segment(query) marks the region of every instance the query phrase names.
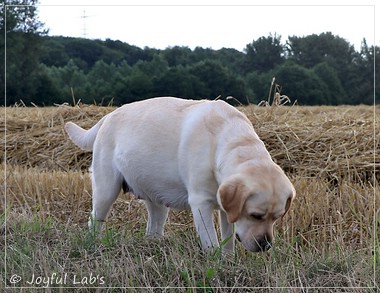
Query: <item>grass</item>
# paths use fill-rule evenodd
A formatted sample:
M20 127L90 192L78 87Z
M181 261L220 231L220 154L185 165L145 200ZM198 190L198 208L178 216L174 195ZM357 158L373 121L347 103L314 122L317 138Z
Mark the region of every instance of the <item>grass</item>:
M211 255L202 254L189 211L171 211L166 227L166 237L155 241L145 237L146 212L143 204L129 195L121 195L113 207L104 231L97 238L87 230L87 222L91 206L91 186L87 171L90 161L90 154L83 153L69 142L62 129L63 123L68 120L79 121L87 128L113 107L78 107L30 108L7 108L7 158L1 158L0 192L6 195L6 204L0 205L1 223L0 230L1 262L5 263L6 274L0 274L0 290L25 287L50 287L52 292L60 292L59 287L65 287L64 291L75 292L78 287L84 292L95 292L97 287L103 287L102 292L120 292L120 286L131 292L157 292L157 287L166 292L189 292L226 292L247 292L256 288L255 292L267 292L269 287L276 292L375 292L379 290L380 255L378 231L380 193L378 187L379 164L374 165L374 150L379 150L379 134L374 132L373 108L364 106L350 107L293 107L241 108L249 117L274 158L287 172L297 191L297 197L289 212L276 226L275 246L265 254L251 254L238 245L234 256L223 256L218 249ZM21 278L17 284L10 283L13 274ZM0 128L5 129L4 121L0 121ZM32 288L25 288L25 292L34 292Z
M202 254L194 233L187 233L172 230L166 238L153 241L144 237L141 232L122 228L107 227L103 235L97 239L83 227L72 229L69 225L62 226L51 218L42 221L37 218L21 218L9 222L7 245L7 271L23 277L21 285L31 281L33 275L49 277L54 273L61 276L68 275L64 287L105 287L109 288L122 287L146 288L147 291L153 291L151 287L180 287L191 292L195 287L206 292L212 288L228 287L235 288L237 292L254 287L296 287L306 289L310 287L364 287L371 286L371 263L374 259L369 251L349 249L337 240L326 245L326 251L319 251L316 247L299 244L295 238L292 244L278 238L276 246L267 254L250 254L238 248L235 257L222 257L217 253L211 256ZM52 282L48 286L57 287L62 285ZM88 280L91 276L97 278L92 284ZM32 284L42 288L45 284ZM144 229L143 224L139 229Z
M167 287L200 288L235 287L286 287L290 286L306 288L311 286L326 287L365 287L371 285L370 277L371 273L370 265L372 258L370 251L359 250L349 250L337 240L328 244L329 249L322 252L315 247L298 244L296 238L292 244L280 239L274 248L266 254L250 254L239 248L235 257L222 257L217 253L211 256L202 254L194 233L186 233L179 231L172 231L166 238L153 241L144 237L142 233L124 228L107 227L102 237L96 238L83 227L72 229L69 225L62 226L51 218L42 221L38 218L22 218L10 221L8 228L7 270L24 277L30 282L33 275L38 276L50 276L54 273L61 275L68 274L70 279L64 285L68 287L75 285L87 285L104 287ZM90 284L74 284L74 277L78 280L91 276L98 276L97 282ZM59 285L52 283L52 287Z

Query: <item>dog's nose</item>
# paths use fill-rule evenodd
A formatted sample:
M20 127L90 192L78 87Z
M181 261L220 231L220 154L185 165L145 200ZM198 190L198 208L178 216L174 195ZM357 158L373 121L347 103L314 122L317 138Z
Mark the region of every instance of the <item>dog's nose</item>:
M260 240L259 239L258 243L257 243L261 251L265 251L269 250L272 246L271 242L269 241L265 238Z
M235 236L238 241L241 242L241 240L238 234L236 233L235 232Z

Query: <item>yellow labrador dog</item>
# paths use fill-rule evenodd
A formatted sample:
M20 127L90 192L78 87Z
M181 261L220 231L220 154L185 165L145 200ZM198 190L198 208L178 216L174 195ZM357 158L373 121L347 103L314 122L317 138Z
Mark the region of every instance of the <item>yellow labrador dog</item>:
M164 235L164 226L170 207L179 210L191 208L196 229L200 237L202 247L206 250L219 245L213 221L213 210L220 209L221 238L226 242L223 248L226 252L233 250L234 242L233 232L246 249L253 252L264 251L271 247L274 223L287 212L295 195L293 186L280 167L273 162L263 143L256 134L252 125L246 116L233 107L222 101L197 101L168 97L151 99L122 106L104 117L88 131L69 121L64 127L72 141L84 150L93 151L92 171L93 201L92 216L89 223L90 227L100 228L121 189L132 192L137 198L144 200L148 211L147 235Z

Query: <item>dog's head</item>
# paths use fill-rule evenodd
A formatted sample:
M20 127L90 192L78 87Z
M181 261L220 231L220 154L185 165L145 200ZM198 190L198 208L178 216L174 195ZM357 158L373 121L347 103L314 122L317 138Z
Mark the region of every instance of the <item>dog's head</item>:
M273 236L273 229L274 223L288 212L292 201L295 196L295 191L293 186L282 170L275 163L268 166L251 167L243 170L237 174L231 177L221 184L218 191L218 200L220 207L224 210L227 215L228 223L235 223L235 233L236 237L248 251L256 252L268 250L272 246Z

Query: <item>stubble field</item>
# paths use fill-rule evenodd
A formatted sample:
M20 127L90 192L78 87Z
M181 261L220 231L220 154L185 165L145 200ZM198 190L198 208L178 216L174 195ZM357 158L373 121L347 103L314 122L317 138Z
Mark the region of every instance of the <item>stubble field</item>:
M48 287L51 292L76 292L78 287L83 292L118 292L122 290L133 292L179 292L209 292L267 292L270 287L273 292L375 292L379 291L380 255L378 229L380 194L378 187L380 166L379 158L380 136L378 124L380 108L367 106L311 107L292 106L250 107L240 108L249 118L274 159L285 171L295 186L297 196L289 212L276 226L275 246L265 254L251 254L238 245L234 256L224 257L218 249L211 255L204 255L200 248L189 211L171 211L166 227L166 237L160 241L145 238L146 211L142 203L129 194L121 195L112 208L104 231L96 239L87 230L87 222L91 206L91 187L88 171L91 161L91 153L84 153L72 143L64 133L63 126L68 120L87 128L115 108L80 105L73 107L63 106L44 108L30 108L22 107L2 108L0 126L2 132L0 149L1 213L0 242L1 249L0 260L5 263L0 279L0 290L26 287L23 292L34 292L35 288Z

